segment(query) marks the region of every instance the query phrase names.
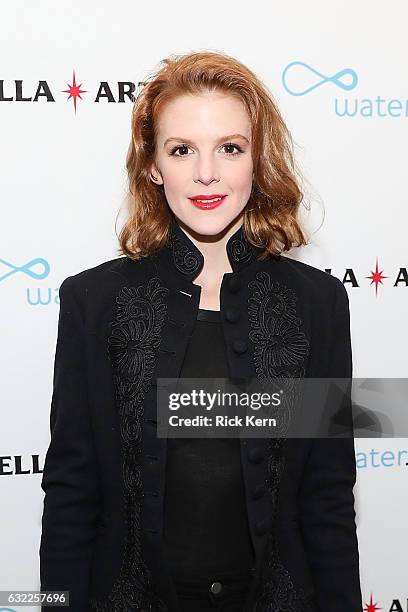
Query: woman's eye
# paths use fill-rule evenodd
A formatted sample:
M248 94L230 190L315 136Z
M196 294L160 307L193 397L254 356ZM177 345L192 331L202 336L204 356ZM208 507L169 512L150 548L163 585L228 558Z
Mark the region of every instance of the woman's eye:
M241 148L237 145L232 143L227 143L221 146L226 149L226 154L230 156L234 156L238 155L243 152ZM175 147L171 150L170 155L176 156L184 156L188 155L188 151L189 147L184 144L183 145L179 145ZM237 149L234 153L233 149Z
M237 149L237 152L232 152L230 151L226 153L229 155L230 155L234 156L240 154L238 153L242 153L242 149L237 145L230 143L223 145L223 147L231 149Z
M184 156L184 154L180 155L175 155L175 153L179 150L187 150L188 153L188 146L186 145L180 145L178 146L177 146L172 149L170 154L172 155L179 156Z

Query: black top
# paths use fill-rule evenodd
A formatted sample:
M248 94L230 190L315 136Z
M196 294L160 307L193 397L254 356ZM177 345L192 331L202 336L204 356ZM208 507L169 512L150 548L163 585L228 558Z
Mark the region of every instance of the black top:
M164 527L164 553L175 583L206 583L209 579L220 580L248 575L254 561L254 553L250 536L246 509L240 450L240 442L238 438L215 439L211 438L175 439L169 438L167 442L167 467ZM219 311L199 309L196 323L186 353L180 376L194 378L229 377L223 333Z
M71 607L76 612L95 610L165 609L179 610L170 578L162 558L162 532L166 462L157 429L157 395L153 386L162 379L180 375L187 343L194 330L200 287L191 281L205 258L181 228L168 247L137 262L122 256L66 278L59 288L60 312L55 359L55 381L50 418L51 441L46 455L41 485L45 493L40 553L40 590L69 590ZM339 393L333 399L350 424L348 437L282 440L282 446L245 436L247 452L241 452L249 523L260 549L248 610L306 608L321 610L359 612L363 608L359 576L359 557L353 493L356 477L352 402ZM318 378L350 378L353 371L347 289L337 277L288 257L268 258L255 264L239 235L232 235L226 248L234 273L220 287L222 329L226 345L231 379L265 379L276 376ZM267 491L255 500L251 496L263 481L267 471ZM258 451L265 451L262 462ZM145 568L153 580L146 579Z

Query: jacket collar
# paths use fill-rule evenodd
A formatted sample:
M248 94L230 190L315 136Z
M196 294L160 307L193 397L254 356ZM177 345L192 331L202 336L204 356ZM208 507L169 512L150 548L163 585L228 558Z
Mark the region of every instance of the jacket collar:
M180 227L173 214L166 244L164 248L166 258L186 280L191 281L198 275L202 268L204 263L204 257L202 253L189 237ZM244 268L257 259L263 250L254 246L246 240L242 226L228 239L226 246L227 253L233 272L239 272Z

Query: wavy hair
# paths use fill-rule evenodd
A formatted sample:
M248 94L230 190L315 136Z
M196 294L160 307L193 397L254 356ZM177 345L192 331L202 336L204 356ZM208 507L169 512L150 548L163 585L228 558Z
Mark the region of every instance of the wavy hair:
M261 259L271 254L277 255L294 247L307 244L307 239L298 219L298 214L303 195L293 151L293 141L271 93L252 71L235 59L222 52L206 51L171 56L161 61L159 69L142 83L143 87L135 98L131 119L132 136L126 159L128 182L128 215L118 237L120 245L119 252L133 259L149 256L163 247L167 239L172 213L165 196L163 185L154 184L149 177L151 164L154 160L158 118L165 105L179 95L218 91L238 97L243 102L251 120L252 130L252 155L254 174L251 195L243 211L243 233L248 241L262 250Z

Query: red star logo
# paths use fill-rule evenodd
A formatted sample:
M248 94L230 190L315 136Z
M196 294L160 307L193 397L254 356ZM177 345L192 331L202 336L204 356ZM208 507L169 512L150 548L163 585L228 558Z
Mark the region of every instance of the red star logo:
M88 91L86 90L81 90L80 88L82 84L78 85L76 83L75 75L75 71L73 71L73 81L72 85L68 84L67 85L69 89L67 90L63 90L64 93L68 93L70 94L68 98L68 101L72 96L74 103L74 108L76 114L76 102L78 97L82 100L80 93L84 93Z
M365 604L364 611L365 612L375 612L378 610L382 610L382 608L377 607L377 603L373 603L372 596L372 592L370 595L370 602L369 604Z
M380 283L383 284L381 279L388 278L387 276L383 276L382 274L383 270L381 271L378 270L378 257L376 260L376 267L375 271L371 271L371 275L366 277L366 278L371 279L372 282L369 284L375 284L376 295L377 297L378 286Z

